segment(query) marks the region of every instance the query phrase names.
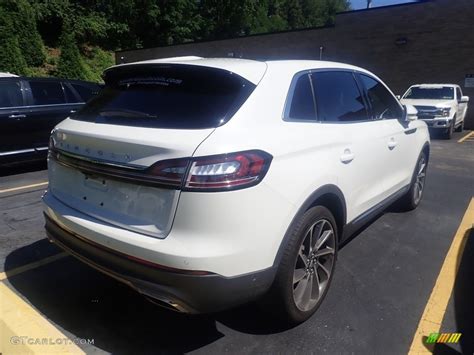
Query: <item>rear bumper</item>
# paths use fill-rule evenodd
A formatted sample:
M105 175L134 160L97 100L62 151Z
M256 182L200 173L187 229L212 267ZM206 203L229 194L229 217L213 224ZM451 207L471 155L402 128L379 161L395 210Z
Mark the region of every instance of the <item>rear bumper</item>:
M274 267L259 272L233 277L226 277L216 274L197 275L191 274L185 270L168 270L132 260L125 255L95 243L74 232L67 230L55 222L45 214L45 228L49 239L78 259L100 271L130 286L142 294L155 300L160 305L179 311L189 313L206 313L219 311L254 300L266 292L272 283L275 273Z

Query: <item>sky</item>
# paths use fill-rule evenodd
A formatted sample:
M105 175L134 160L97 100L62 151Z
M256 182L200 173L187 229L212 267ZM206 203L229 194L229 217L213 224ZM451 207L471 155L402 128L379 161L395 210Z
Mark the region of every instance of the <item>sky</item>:
M417 1L415 0L372 0L372 7L383 6L391 5ZM366 8L367 6L367 0L350 0L351 5L354 10Z

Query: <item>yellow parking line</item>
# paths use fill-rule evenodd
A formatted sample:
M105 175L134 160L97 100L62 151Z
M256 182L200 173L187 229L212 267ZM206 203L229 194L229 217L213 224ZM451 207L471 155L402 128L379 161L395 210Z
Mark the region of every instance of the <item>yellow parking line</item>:
M0 282L0 353L5 354L86 354L76 345L75 341L69 338L59 330L42 315L36 310L11 290L4 284Z
M42 182L40 183L39 183L28 185L12 188L1 190L0 189L0 194L10 192L26 189L36 187L43 186L48 184L48 182Z
M22 266L18 267L7 272L1 272L0 275L0 281L4 280L8 277L12 277L19 274L47 264L68 256L69 255L65 252L61 252L59 253L54 255Z
M465 135L465 136L458 140L458 143L462 143L463 142L467 139L474 135L474 131L471 131L471 132Z
M420 320L408 353L411 354L420 354L431 353L423 344L423 338L439 331L454 285L456 276L459 266L459 260L458 255L462 254L469 231L473 227L474 219L474 198L471 198L470 203L459 226L443 263L442 267Z

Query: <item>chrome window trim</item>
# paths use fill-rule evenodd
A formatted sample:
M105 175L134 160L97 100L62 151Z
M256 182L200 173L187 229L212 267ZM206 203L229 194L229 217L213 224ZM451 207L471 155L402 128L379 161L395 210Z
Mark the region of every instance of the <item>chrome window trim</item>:
M0 107L0 110L7 110L24 109L40 107L49 107L64 106L77 105L81 104L85 104L85 102L78 102L74 103L66 103L58 104L38 105L30 105L24 106L4 107Z
M47 145L46 147L41 147L24 149L11 151L0 152L0 157L14 155L28 153L32 153L40 151L44 151L48 149Z

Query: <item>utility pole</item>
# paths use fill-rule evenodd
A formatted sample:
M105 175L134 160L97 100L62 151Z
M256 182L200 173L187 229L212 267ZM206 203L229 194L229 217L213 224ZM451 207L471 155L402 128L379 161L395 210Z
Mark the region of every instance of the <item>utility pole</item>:
M367 0L367 9L371 8L372 6L372 0Z

